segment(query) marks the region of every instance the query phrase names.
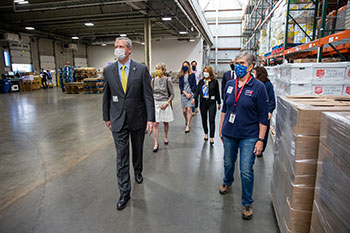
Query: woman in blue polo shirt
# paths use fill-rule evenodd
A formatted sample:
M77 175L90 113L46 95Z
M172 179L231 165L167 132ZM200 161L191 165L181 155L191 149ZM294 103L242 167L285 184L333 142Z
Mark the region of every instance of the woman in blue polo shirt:
M225 88L223 105L219 129L221 138L224 144L224 176L223 183L219 190L220 194L227 194L234 180L234 170L237 157L238 149L240 150L240 170L242 190L242 206L243 204L242 218L246 220L252 219L253 215L252 205L253 201L252 197L254 181L254 172L253 168L255 160L255 156L261 154L265 135L268 118L268 97L264 84L256 79L251 75L255 62L255 56L248 52L242 52L235 59L236 64L235 69L236 79L228 81Z
M269 102L268 101L269 106L268 117L268 121L267 128L264 140L264 144L262 153L256 157L263 157L263 152L265 151L267 144L269 133L270 124L270 120L272 116L273 111L274 111L276 106L275 99L274 89L272 84L268 77L268 73L266 69L262 66L258 66L254 68L253 73L254 77L260 81L263 82L267 91Z

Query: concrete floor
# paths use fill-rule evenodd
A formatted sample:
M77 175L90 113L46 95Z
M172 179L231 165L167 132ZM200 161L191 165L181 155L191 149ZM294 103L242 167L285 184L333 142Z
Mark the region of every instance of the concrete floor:
M132 198L124 211L116 211L115 204L119 197L115 174L115 150L111 134L105 127L101 115L101 95L69 95L61 93L59 89L52 89L31 92L0 95L0 233L13 233L40 232L44 233L111 232L150 232L154 233L197 232L273 233L278 231L269 195L273 159L271 143L262 159L258 159L255 166L254 217L251 221L241 220L241 187L238 173L231 193L222 197L218 192L223 176L223 146L216 133L214 148L210 148L209 143L203 142L203 134L199 115L195 117L189 134L184 134L184 124L178 94L174 105L175 121L170 124L169 146L161 144L158 153L152 153L153 137L146 136L144 150L144 183L138 186L132 178Z

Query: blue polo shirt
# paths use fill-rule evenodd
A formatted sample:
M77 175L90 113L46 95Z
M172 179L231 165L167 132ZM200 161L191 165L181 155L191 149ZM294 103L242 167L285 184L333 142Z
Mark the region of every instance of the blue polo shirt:
M269 109L267 92L264 84L258 80L252 77L250 81L244 86L236 107L234 106L235 98L235 85L236 79L228 81L225 88L223 106L222 111L225 115L222 128L222 134L225 136L239 139L258 138L259 136L259 123L267 126L268 120L268 111ZM229 123L231 113L235 113L235 118L233 123ZM237 88L237 97L241 88Z

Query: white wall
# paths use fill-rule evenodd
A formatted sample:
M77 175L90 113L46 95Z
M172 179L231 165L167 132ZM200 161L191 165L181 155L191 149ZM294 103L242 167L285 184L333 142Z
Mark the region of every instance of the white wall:
M199 68L201 68L202 60L202 53L203 41L200 39L196 39L195 42L181 41L174 39L165 39L158 41L152 40L152 49L151 53L152 57L152 62L151 73L155 70L155 65L159 62L164 62L167 66L169 71L177 72L180 70L182 62L186 60L190 62L193 60L197 61ZM99 46L88 46L88 66L99 68L107 66L111 62L115 62L114 49L114 45L109 45L105 47ZM139 63L144 62L144 46L139 44L134 43L131 58Z

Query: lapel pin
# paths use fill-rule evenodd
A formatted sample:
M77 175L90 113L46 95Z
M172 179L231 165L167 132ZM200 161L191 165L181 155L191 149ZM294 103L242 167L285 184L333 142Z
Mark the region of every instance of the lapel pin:
M136 70L135 66L134 68L133 66L133 70Z

